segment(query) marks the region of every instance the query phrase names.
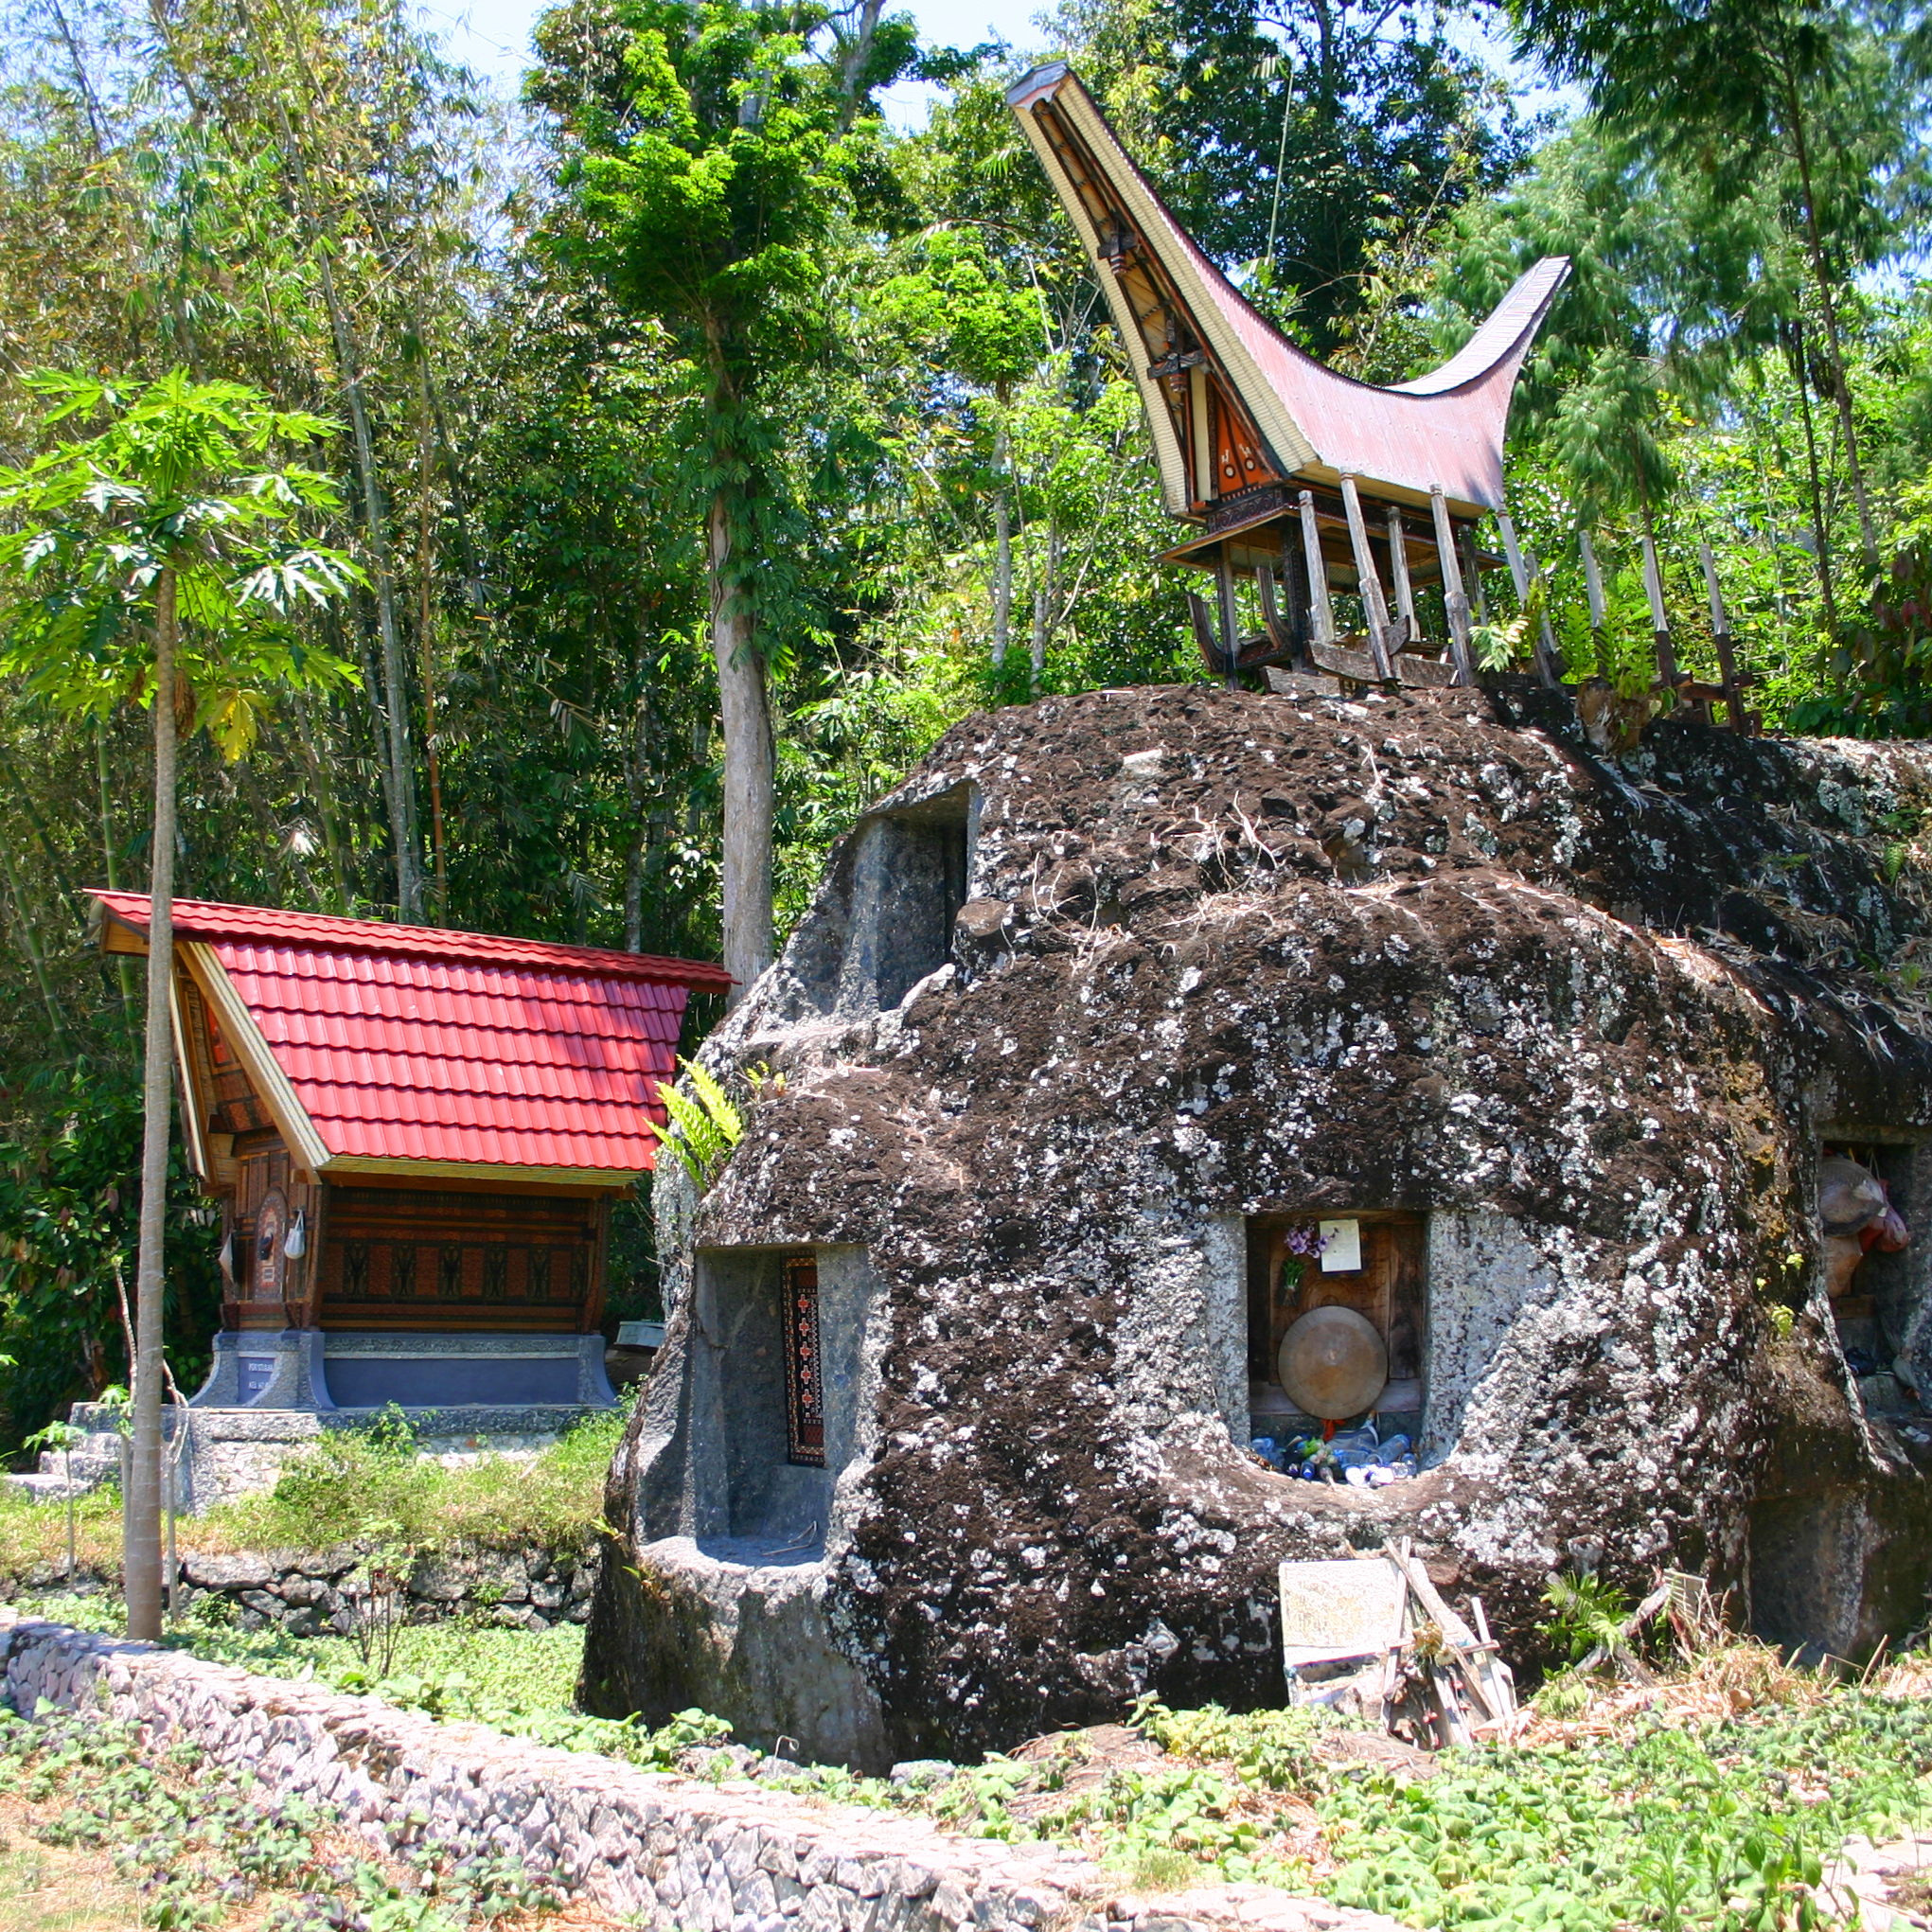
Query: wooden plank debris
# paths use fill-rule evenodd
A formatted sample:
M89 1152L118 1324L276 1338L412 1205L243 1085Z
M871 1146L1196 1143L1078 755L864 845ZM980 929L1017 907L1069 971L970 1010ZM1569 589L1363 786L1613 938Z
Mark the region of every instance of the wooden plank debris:
M1467 1745L1485 1735L1505 1731L1518 1713L1513 1676L1498 1651L1480 1601L1472 1599L1466 1619L1445 1600L1404 1538L1360 1558L1280 1565L1285 1664L1292 1702L1349 1700L1380 1716L1387 1728L1406 1729L1419 1744Z

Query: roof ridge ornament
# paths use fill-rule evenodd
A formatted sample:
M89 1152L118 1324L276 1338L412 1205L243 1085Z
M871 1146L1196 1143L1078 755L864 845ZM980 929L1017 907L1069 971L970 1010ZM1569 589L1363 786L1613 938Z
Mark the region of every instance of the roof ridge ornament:
M1383 624L1370 614L1366 651L1341 650L1348 664L1322 665L1339 647L1316 640L1317 587L1305 582L1279 636L1236 637L1231 577L1268 570L1289 585L1299 578L1303 492L1312 492L1326 579L1337 589L1380 594L1344 496L1354 493L1393 507L1387 529L1370 533L1384 556L1383 581L1413 587L1444 581L1437 495L1447 513L1449 538L1503 505L1503 435L1517 373L1569 270L1567 257L1545 257L1523 275L1464 346L1433 372L1400 384L1377 387L1327 367L1274 328L1186 232L1130 157L1071 65L1058 61L1035 69L1008 90L1007 101L1073 224L1101 285L1132 368L1155 447L1167 510L1198 529L1169 557L1215 571L1223 617L1217 640L1200 610L1196 625L1210 668L1226 675L1268 663L1294 662L1353 677L1363 661L1384 665ZM1446 665L1403 649L1390 667L1403 682L1467 682L1462 653Z

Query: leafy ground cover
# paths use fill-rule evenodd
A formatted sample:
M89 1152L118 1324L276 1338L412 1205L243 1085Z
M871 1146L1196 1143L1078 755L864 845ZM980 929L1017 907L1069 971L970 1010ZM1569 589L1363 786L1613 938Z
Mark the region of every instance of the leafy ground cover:
M1860 1686L1789 1668L1759 1645L1732 1640L1675 1663L1655 1684L1621 1689L1568 1675L1545 1688L1512 1742L1427 1757L1359 1725L1308 1709L1240 1714L1144 1705L1129 1723L1055 1736L974 1765L922 1764L895 1781L771 1758L730 1745L726 1726L695 1711L660 1729L587 1717L569 1709L583 1638L572 1627L535 1633L448 1622L401 1629L387 1677L374 1678L353 1640L237 1630L189 1622L170 1640L200 1654L273 1675L310 1676L443 1717L477 1719L542 1742L720 1780L743 1776L805 1796L921 1814L947 1829L1010 1841L1050 1839L1083 1851L1139 1887L1156 1888L1215 1879L1269 1882L1385 1913L1427 1932L1617 1932L1640 1925L1665 1932L1800 1932L1844 1916L1824 1889L1829 1869L1848 1837L1882 1842L1932 1823L1932 1663L1911 1657ZM108 1598L44 1602L44 1614L112 1629L119 1611Z
M290 1460L275 1490L177 1521L178 1545L186 1551L321 1549L369 1538L426 1552L467 1549L570 1551L584 1547L598 1531L604 1480L627 1418L623 1409L592 1416L532 1458L489 1455L452 1468L420 1454L409 1430L326 1431L314 1447ZM0 1576L44 1578L66 1562L68 1520L65 1505L38 1503L7 1487L0 1490ZM81 1569L109 1574L118 1569L121 1530L118 1494L109 1487L80 1498L75 1510L75 1556Z
M536 1633L456 1620L399 1627L385 1669L376 1666L358 1640L343 1636L292 1637L277 1629L242 1631L226 1622L188 1615L170 1627L166 1644L260 1675L320 1682L450 1721L475 1721L559 1748L594 1751L648 1768L670 1768L694 1747L717 1746L729 1735L729 1725L698 1711L686 1712L664 1727L589 1716L572 1704L584 1644L582 1629L565 1624ZM59 1594L20 1600L17 1610L80 1628L116 1636L125 1630L124 1607L116 1596Z
M152 1926L159 1932L211 1932L233 1923L270 1932L455 1932L530 1918L561 1903L521 1861L500 1858L455 1859L427 1844L403 1845L380 1858L328 1808L264 1793L246 1775L209 1778L194 1747L178 1744L158 1760L140 1751L135 1728L91 1715L45 1710L34 1719L0 1710L0 1821L7 1833L0 1868L10 1888L0 1919L7 1932L88 1932L97 1927Z

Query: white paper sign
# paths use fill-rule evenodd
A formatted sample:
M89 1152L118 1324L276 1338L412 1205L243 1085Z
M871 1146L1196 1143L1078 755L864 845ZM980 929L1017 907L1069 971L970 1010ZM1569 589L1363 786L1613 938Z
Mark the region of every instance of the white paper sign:
M1357 1272L1362 1267L1359 1221L1353 1219L1320 1220L1318 1230L1321 1240L1320 1267L1322 1272Z
M1408 1589L1400 1573L1384 1556L1283 1563L1279 1569L1285 1663L1291 1670L1302 1665L1379 1655L1402 1641Z

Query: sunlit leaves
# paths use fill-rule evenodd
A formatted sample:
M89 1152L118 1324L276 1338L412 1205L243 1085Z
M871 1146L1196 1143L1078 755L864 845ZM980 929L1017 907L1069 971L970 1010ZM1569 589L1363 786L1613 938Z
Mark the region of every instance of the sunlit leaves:
M0 670L20 677L26 691L63 711L101 714L125 698L145 702L160 580L171 576L181 627L180 668L186 688L202 693L202 717L227 755L239 756L256 742L270 685L328 689L355 682L354 670L333 655L303 644L285 620L299 604L323 605L360 577L347 557L303 540L304 513L335 508L338 495L326 474L295 463L261 469L264 454L318 443L335 425L311 412L276 410L245 384L195 382L178 370L144 385L122 386L62 371L27 379L46 402L46 434L106 418L93 434L68 439L0 477Z

